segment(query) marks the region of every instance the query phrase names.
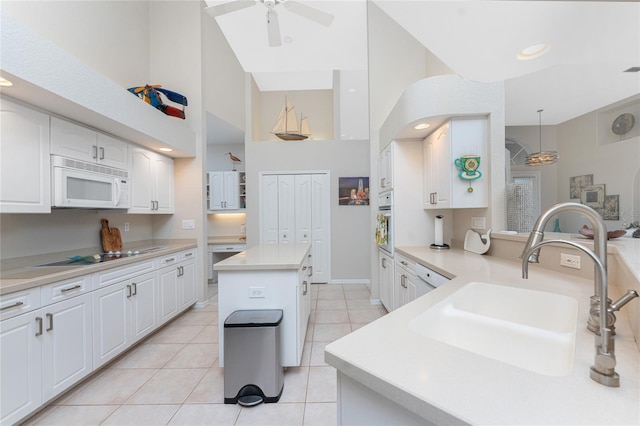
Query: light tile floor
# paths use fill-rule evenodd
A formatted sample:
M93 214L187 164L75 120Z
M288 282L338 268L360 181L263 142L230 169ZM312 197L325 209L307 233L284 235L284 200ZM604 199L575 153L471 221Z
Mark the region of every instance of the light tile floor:
M383 306L370 304L368 291L365 285L318 284L311 287L311 313L301 367L286 368L283 393L279 403L245 407L223 403L223 368L218 366L218 336L217 295L214 286L210 286L211 303L204 309L191 309L96 374L54 402L25 423L31 425L283 425L328 426L336 424L336 370L324 362L324 346L387 313Z

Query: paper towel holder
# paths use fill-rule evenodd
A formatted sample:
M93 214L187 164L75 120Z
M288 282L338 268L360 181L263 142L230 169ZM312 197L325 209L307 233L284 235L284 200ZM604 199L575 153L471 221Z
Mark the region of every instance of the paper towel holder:
M450 246L442 241L443 235L443 215L437 215L435 219L435 239L436 241L432 244L430 246L431 249L436 249L440 250L445 249L450 249Z

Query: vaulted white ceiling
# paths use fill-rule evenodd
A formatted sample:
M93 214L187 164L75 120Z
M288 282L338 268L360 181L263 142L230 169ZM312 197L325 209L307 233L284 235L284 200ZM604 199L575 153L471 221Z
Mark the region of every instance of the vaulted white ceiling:
M640 73L622 72L628 68L640 65L640 2L585 1L468 1L372 0L386 13L448 66L465 79L479 81L505 80L507 125L529 125L538 123L537 109L544 109L543 124L557 124L640 92ZM217 17L217 21L244 70L253 73L260 90L299 90L313 88L330 88L332 70L366 70L366 0L311 0L300 2L335 15L331 27L325 27L291 12L282 4L276 5L283 41L282 47L273 48L268 45L266 27L266 7L260 3L248 8ZM530 45L539 42L549 43L551 47L547 54L537 59L526 61L516 60L516 52ZM208 5L227 4L230 0L206 0Z

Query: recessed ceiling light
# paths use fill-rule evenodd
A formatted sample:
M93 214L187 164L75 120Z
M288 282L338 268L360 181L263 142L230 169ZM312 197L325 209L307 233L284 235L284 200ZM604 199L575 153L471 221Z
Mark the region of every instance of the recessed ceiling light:
M430 124L425 123L421 123L415 126L414 125L414 129L419 130L425 129L431 126L430 125Z
M13 86L13 83L10 81L4 78L0 77L0 86L5 87L9 87Z
M159 148L160 151L167 152L171 152L174 150L170 148Z
M518 52L517 57L520 60L528 60L536 58L548 52L550 48L550 45L546 43L537 43L532 45L525 48Z

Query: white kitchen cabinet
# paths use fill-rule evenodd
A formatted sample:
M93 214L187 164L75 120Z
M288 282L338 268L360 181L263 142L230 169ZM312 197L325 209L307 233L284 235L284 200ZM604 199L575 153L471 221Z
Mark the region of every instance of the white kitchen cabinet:
M92 356L91 311L90 278L80 277L8 295L2 297L1 305L8 317L0 323L0 344L2 348L1 367L1 424L12 424L34 411L42 404L66 390L93 371Z
M50 128L48 115L21 105L2 97L0 101L0 150L2 154L0 158L0 213L51 213L50 158Z
M394 295L394 281L395 277L394 268L394 263L392 255L382 250L378 250L378 268L380 291L380 298L381 302L388 312L393 311L394 301L393 297Z
M127 213L140 213L169 214L174 213L174 192L173 159L141 148L131 147L129 159L130 185L130 194L131 206Z
M128 165L128 143L86 127L80 126L71 122L54 117L51 117L51 153L62 156L92 163L97 163L102 165L126 170Z
M488 126L486 117L478 118L462 118L450 120L426 138L423 143L424 166L423 199L423 209L464 208L488 208L489 177L488 134ZM480 178L472 180L463 179L459 176L461 172L455 165L456 159L469 154L480 155L480 166L478 170L481 174Z
M159 261L160 268L158 281L159 285L159 306L160 322L163 323L172 318L190 306L195 302L196 298L195 261L195 250L190 250L162 257Z
M38 408L42 403L42 318L39 310L22 314L0 322L0 345L2 352L0 359L0 371L2 379L0 381L0 394L1 424L14 424Z
M393 309L397 309L406 304L416 299L417 295L417 286L416 284L418 279L415 272L415 263L412 261L396 253L395 258L395 271L393 295L394 305Z
M42 309L44 325L42 363L42 384L43 400L48 400L60 394L89 374L93 371L92 346L92 329L91 325L92 313L91 294L85 293L51 305Z
M296 173L294 174L263 174L261 178L260 232L261 238L261 244L286 244L312 242L312 266L313 276L310 282L328 282L331 278L330 217L330 190L328 173Z
M157 275L153 272L131 277L99 289L92 293L93 311L93 329L94 369L113 359L138 340L153 331L159 324L156 295L157 287Z
M379 192L383 192L388 190L393 189L394 159L394 144L390 142L381 152L379 156L379 172L380 176L379 185Z
M299 284L296 290L297 294L297 302L296 306L297 318L297 336L296 340L297 350L297 355L298 359L301 359L305 341L307 328L311 310L311 284L310 279L312 275L311 260L311 254L309 254L303 264L299 271Z
M208 210L236 210L240 208L240 173L237 171L213 171L208 173L209 187L209 201Z

